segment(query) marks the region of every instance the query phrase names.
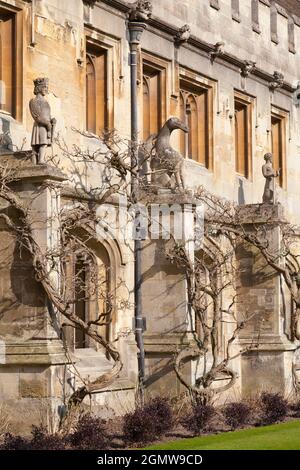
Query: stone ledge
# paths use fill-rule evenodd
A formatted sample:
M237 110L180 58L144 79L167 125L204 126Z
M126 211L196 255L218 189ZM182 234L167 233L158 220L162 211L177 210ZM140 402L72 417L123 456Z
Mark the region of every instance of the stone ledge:
M25 166L17 170L15 174L15 180L29 180L35 182L39 182L47 180L51 180L58 181L62 182L68 179L66 175L59 169L47 164L41 165L31 165Z
M52 341L47 342L31 343L5 343L5 353L3 355L3 359L2 366L14 364L37 365L37 364L52 365L67 364L71 362L66 356L62 344L56 340L54 345Z
M143 199L143 194L141 191L141 202L145 203L146 205L151 204L156 204L163 205L161 204L171 205L175 204L182 205L188 204L193 205L199 205L199 200L196 199L191 191L179 192L173 192L167 189L159 191L157 195L153 192L145 193L145 197Z
M245 224L258 223L266 223L285 222L284 207L280 204L247 204L247 205L236 206L236 214L237 222Z
M92 394L99 394L103 393L108 392L122 391L135 389L136 385L135 383L127 378L118 378L114 383L107 387L95 392L92 392Z
M253 353L263 351L292 351L297 349L297 345L290 342L285 338L277 335L273 335L267 336L260 336L260 343L257 348L256 346L251 347L253 344L253 338L240 338L237 344L243 347L250 347L250 349L245 353L249 352Z
M175 333L149 333L145 332L144 335L144 342L146 342L158 344L176 344L180 341L182 342L184 336L184 343L185 343L189 344L191 341L193 337L193 333L190 331L186 331L182 330L184 331L178 331Z
M144 335L144 342L145 352L149 354L155 354L153 353L162 354L166 354L175 353L179 350L195 344L191 332L184 332L170 335L148 335L150 336Z

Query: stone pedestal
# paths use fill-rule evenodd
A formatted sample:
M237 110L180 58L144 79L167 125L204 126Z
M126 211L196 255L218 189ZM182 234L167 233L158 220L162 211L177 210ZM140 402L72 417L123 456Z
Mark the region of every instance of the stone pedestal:
M144 334L144 339L146 362L146 387L149 393L160 394L171 396L177 395L185 389L180 383L174 371L174 356L183 348L188 346L192 341L192 315L188 308L186 279L183 270L172 264L166 256L166 251L172 247L172 236L179 243L184 244L192 262L194 255L194 217L197 203L188 195L180 194L173 194L168 191L154 196L148 206L151 223L151 230L148 235L148 239L143 242L142 253L142 313L146 320L146 330ZM188 362L185 366L185 375L188 382L192 382L193 368L192 362Z
M60 336L58 316L48 302L41 286L35 279L31 256L22 245L7 228L3 222L0 228L1 245L0 276L0 302L1 308L0 337L1 341L0 374L0 401L9 406L12 425L15 431L24 432L30 429L31 424L37 424L42 421L46 424L51 424L61 405L66 381L64 376L67 360ZM34 237L42 251L55 248L58 242L58 215L60 208L60 185L66 178L59 170L47 165L28 166L24 165L18 170L15 181L11 183L12 190L22 199L30 217ZM7 206L1 209L17 220L19 215L15 209ZM52 277L53 282L58 282L54 273Z
M292 367L293 357L296 345L290 341L288 327L291 310L290 295L279 275L268 265L258 249L248 246L241 246L237 254L239 268L240 286L238 290L238 314L241 320L243 315L252 316L251 320L241 332L239 341L241 346L249 349L241 358L241 390L243 396L252 395L263 390L288 394L292 391ZM275 253L280 253L281 237L281 231L280 224L285 223L283 208L280 204L273 205L263 204L241 206L238 210L238 219L249 232L263 224L269 244L269 251Z

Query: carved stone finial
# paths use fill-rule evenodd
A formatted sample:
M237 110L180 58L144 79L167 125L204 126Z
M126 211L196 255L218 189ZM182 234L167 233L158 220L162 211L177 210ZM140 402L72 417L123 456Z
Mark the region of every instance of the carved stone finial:
M210 59L212 63L213 63L216 58L220 56L224 53L224 49L225 43L222 41L215 43L213 51L210 52Z
M262 173L266 180L265 183L264 191L262 200L264 204L275 204L275 178L279 176L280 170L276 171L274 170L272 160L273 158L272 153L266 153L264 156L265 163L262 167Z
M256 67L256 62L249 60L245 60L243 65L241 68L240 72L243 78L244 76L244 78L248 77L249 74L253 72Z
M284 76L281 72L275 71L274 70L273 76L273 80L270 82L269 87L272 90L276 90L274 89L280 88L283 86L284 80Z
M187 42L190 36L191 32L190 26L187 24L185 24L179 29L174 37L174 41L177 48L178 47L184 43Z
M43 77L39 77L33 80L35 98L31 99L29 103L30 112L34 120L31 143L33 154L33 163L38 164L44 164L47 147L51 146L53 142L53 136L56 123L56 119L51 118L51 111L50 106L45 97L47 95L49 82L48 78Z
M152 14L152 10L153 8L150 0L137 0L132 6L129 13L129 20L132 21L143 22L147 22L150 18Z

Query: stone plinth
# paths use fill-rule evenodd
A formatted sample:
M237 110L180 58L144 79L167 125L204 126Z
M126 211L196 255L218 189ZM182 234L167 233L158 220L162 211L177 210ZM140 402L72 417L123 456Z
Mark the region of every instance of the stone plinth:
M25 165L21 167L16 171L15 175L16 181L19 180L23 186L26 182L35 183L39 185L44 181L53 182L62 182L66 180L67 176L62 173L59 169L50 165L44 164L38 165Z
M180 383L174 371L174 355L192 342L191 332L192 328L192 320L188 305L186 279L184 270L171 263L165 252L171 249L173 242L172 237L179 243L184 245L192 263L194 258L194 219L197 202L188 194L173 194L168 191L154 195L148 196L147 207L151 222L151 230L148 234L148 239L143 241L142 248L142 313L146 320L146 330L144 334L144 340L146 356L146 385L148 392L169 395L178 395L184 388ZM187 382L192 381L192 362L187 362L184 372Z
M39 415L47 416L47 424L58 415L58 409L62 402L63 395L65 366L68 362L63 345L60 339L59 317L47 299L41 285L35 278L31 256L11 231L2 223L0 227L1 248L0 255L0 303L1 307L0 338L1 343L0 364L0 400L13 410L10 412L13 429L23 432L30 429L31 424L37 424L41 421ZM28 212L33 235L42 252L56 248L59 240L59 225L58 216L60 209L60 194L61 184L66 178L59 170L48 165L30 165L26 164L17 168L10 186L22 200ZM5 204L1 209L17 222L19 215L15 209ZM56 273L51 273L53 283L58 283ZM24 419L25 411L29 416Z
M285 222L284 209L281 204L248 204L244 205L237 206L236 211L236 216L239 223L248 224L248 223L253 224Z
M287 328L291 309L290 300L290 295L279 275L266 261L257 248L249 245L244 245L239 247L237 254L237 259L239 270L239 281L237 311L239 320L251 317L239 335L240 346L249 350L241 357L241 384L242 394L246 396L263 390L268 391L276 391L288 394L292 389L292 366L293 354L296 347L289 339ZM268 242L269 253L280 253L281 241L281 226L285 221L283 207L279 204L272 205L264 204L240 206L237 211L237 220L250 233L263 225L265 226L264 236Z
M10 293L12 304L5 314L9 317L8 321L1 322L0 329L0 335L6 337L7 341L20 343L23 339L28 344L31 340L42 343L48 339L55 340L58 336L57 325L55 314L49 306L41 285L36 281L31 256L16 238L14 245L10 242L11 234L4 229L2 238L6 247L6 254L9 258L6 273L2 275L2 283L6 278L6 287ZM57 249L60 237L59 230L60 194L61 184L66 178L59 170L48 165L28 165L18 169L14 175L15 179L11 184L12 189L20 197L27 211L33 236L42 253ZM50 271L51 281L58 284L57 274Z

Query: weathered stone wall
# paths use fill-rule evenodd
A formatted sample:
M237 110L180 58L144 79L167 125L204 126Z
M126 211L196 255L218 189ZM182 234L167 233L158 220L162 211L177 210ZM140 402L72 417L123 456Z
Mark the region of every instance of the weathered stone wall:
M239 68L221 59L211 63L207 53L189 43L179 49L179 64L200 75L216 81L213 112L214 162L213 172L192 161L187 162L186 171L189 187L204 184L218 193L232 199L253 203L260 202L264 182L261 176L262 155L271 148L270 135L270 105L275 105L289 112L287 144L287 188L280 191L280 199L288 209L290 216L299 219L298 206L294 203L298 193L299 166L297 157L299 153L297 138L299 127L299 108L295 106L291 92L280 89L271 92L266 81L251 74L243 82ZM51 91L49 98L53 113L58 119L57 129L69 144L77 142L83 145L87 144L84 138L74 134L70 127L84 129L85 112L84 55L84 12L82 0L66 1L44 0L37 2L35 24L35 47L30 46L30 15L28 11L24 16L25 25L23 51L23 123L14 123L7 117L1 116L9 123L14 142L19 145L25 135L28 146L32 121L27 104L32 95L32 78L45 73L49 78ZM240 22L232 19L230 0L219 0L219 10L212 7L209 0L199 2L195 0L162 2L153 0L153 15L176 28L188 23L195 38L211 44L221 41L225 42L224 51L241 60L254 60L258 68L271 75L276 70L284 73L285 81L295 87L298 81L299 55L289 51L287 30L289 19L282 9L277 12L277 30L278 42L271 41L270 22L270 7L266 1L258 1L260 34L253 30L250 9L251 2L240 1ZM125 119L130 101L128 55L125 15L105 2L96 2L90 13L90 22L95 29L91 35L111 46L110 95L110 107L112 114L112 125L123 135L129 135L130 125L129 120ZM255 98L253 113L253 171L250 180L235 176L233 89L241 90ZM152 27L143 35L142 49L156 55L168 63L166 116L178 111L178 102L171 97L172 63L174 56L173 36ZM88 186L98 184L96 165L82 167L82 178ZM294 27L296 53L300 46L300 32L299 21L296 17ZM64 162L65 167L71 167L70 162ZM93 142L88 141L89 148L93 148Z
M178 96L174 96L174 31L186 23L190 25L193 40L181 46L178 52L179 66L190 70L195 76L214 82L213 109L213 169L208 170L194 161L187 161L185 168L187 186L193 188L202 185L217 194L241 203L256 203L261 201L264 182L261 172L263 154L271 149L270 118L271 104L289 112L286 156L287 162L287 188L279 190L279 200L285 208L287 217L293 221L300 222L299 191L300 166L299 123L299 108L294 99L293 90L299 80L300 20L294 17L295 51L290 46L291 39L288 35L288 23L292 18L281 9L277 9L277 41L271 34L271 8L268 0L258 1L259 32L251 18L250 1L240 0L239 22L232 18L231 0L153 0L153 17L162 21L159 26L154 20L142 37L142 50L163 60L167 67L166 92L166 116L179 113ZM89 34L109 48L109 110L112 124L124 138L130 135L129 107L130 103L130 72L128 64L128 38L125 9L113 8L118 2L99 1L89 10L81 0L37 0L34 24L34 45L32 39L30 4L17 0L3 0L3 3L24 7L23 61L22 120L16 121L11 117L0 112L0 129L9 131L13 145L28 149L32 124L28 103L32 95L32 79L43 74L50 79L49 100L53 114L57 119L57 131L71 149L73 143L94 149L98 143L73 132L72 128L83 130L85 126L85 41L84 28L89 28ZM156 246L145 247L144 270L150 274L143 303L149 327L145 337L150 356L149 370L154 376L161 377L160 368L170 371L170 359L176 348L176 340L171 338L166 346L158 335L167 330L174 331L186 319L181 275L165 266L158 257ZM252 129L252 176L248 179L235 175L234 130L234 90L242 91L253 98ZM115 275L127 284L118 299L128 298L128 307L117 312L114 325L114 334L132 328L133 260L132 250L120 232L117 246L111 252L121 252ZM15 337L26 334L27 326L43 318L45 311L44 305L27 305L27 266L17 267L23 286L15 286L25 304L10 311L8 306L3 313L3 329L13 319L11 334ZM97 164L78 164L75 173L72 159L60 159L60 165L68 176L70 185L79 180L85 187L97 187L102 176ZM126 360L124 376L136 381L135 345L132 333L127 342L122 340L120 347ZM263 73L241 78L240 63L244 60L252 60ZM6 265L0 284L4 296L10 296L14 284L7 285L13 272L4 258ZM272 92L269 88L269 81L275 70L284 73L286 86ZM212 45L223 40L225 54L211 63L207 44ZM250 357L244 362L242 375L247 376L251 373L254 358ZM277 353L266 353L266 371ZM273 281L268 281L270 285L263 285L266 298L273 288ZM167 389L173 378L160 382L158 388ZM4 246L10 243L10 236L1 231ZM13 257L15 248L11 245L4 255ZM53 153L62 156L59 147L54 144ZM25 389L16 380L12 388ZM36 369L37 377L43 377L43 371ZM18 378L21 372L16 367L14 376ZM178 144L178 136L174 135L173 142ZM34 280L29 286L34 291ZM163 297L167 288L168 298ZM140 99L143 90L139 87ZM155 317L152 307L155 302ZM257 295L257 308L260 301ZM253 386L248 383L247 390Z
M293 390L293 378L292 373L293 355L297 348L297 343L291 341L290 317L291 313L291 296L285 286L281 276L271 268L258 248L249 244L242 244L238 250L237 259L239 276L237 294L238 321L246 321L245 326L240 333L240 345L247 350L241 359L241 391L244 396L254 395L259 392L272 390L289 395ZM239 213L239 220L249 234L260 230L260 224L264 224L265 232L265 240L268 244L268 253L281 253L282 229L284 225L284 214L282 206L276 205L259 205L241 206Z
M270 107L271 103L290 112L287 157L287 190L281 192L280 197L293 216L298 211L297 205L293 205L299 176L297 157L299 152L297 140L299 111L294 105L291 94L280 90L271 93L266 83L251 74L245 81L244 91L255 98L253 117L253 175L251 180L236 177L234 169L233 90L243 88L239 68L220 60L211 65L208 55L190 45L180 47L179 64L192 70L196 73L217 81L217 87L214 100L214 171L208 171L195 162L188 162L186 170L190 185L204 184L225 196L238 200L238 190L242 186L246 203L259 202L263 186L261 175L262 154L270 148ZM30 16L27 5L24 16L23 65L23 123L15 123L2 116L10 124L13 143L19 144L26 135L28 146L32 121L27 104L32 95L32 78L45 73L49 78L51 91L49 98L53 113L58 119L57 129L69 144L77 141L83 144L85 140L71 132L71 126L83 130L85 117L84 54L84 10L82 0L72 1L72 8L69 1L44 0L37 2L35 24L35 47L30 46ZM287 34L288 28L288 19L281 10L277 14L277 26L278 43L271 42L270 23L270 6L265 2L259 2L259 21L261 33L253 32L250 10L251 2L240 1L240 22L232 20L230 0L219 0L219 9L212 8L209 0L201 1L183 1L153 2L153 14L177 28L188 22L193 36L212 45L221 40L225 42L224 50L241 60L253 60L259 68L272 75L275 70L283 72L287 82L295 86L298 80L299 56L289 51ZM92 34L112 46L111 106L113 115L112 124L123 135L129 135L129 120L124 118L129 102L129 69L127 61L128 54L125 15L101 2L97 2L91 13L91 23L97 30ZM151 28L143 35L142 48L164 59L170 64L167 80L167 116L179 107L171 98L171 63L174 57L173 38L168 35L161 36L156 29ZM83 173L87 184L96 184L94 168L84 168ZM295 29L295 51L300 48L300 28L296 20Z

